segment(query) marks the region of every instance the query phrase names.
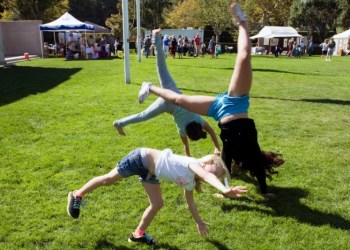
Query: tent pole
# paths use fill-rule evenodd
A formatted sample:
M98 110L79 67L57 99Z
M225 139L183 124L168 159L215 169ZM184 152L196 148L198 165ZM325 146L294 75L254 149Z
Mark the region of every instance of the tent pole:
M56 48L57 48L56 44L56 40L55 35L56 32L54 30L54 52L57 58L57 53L58 55L57 50Z
M43 53L43 44L42 31L40 30L40 26L39 28L40 32L38 33L40 33L40 37L41 49L41 54L42 60L44 58Z

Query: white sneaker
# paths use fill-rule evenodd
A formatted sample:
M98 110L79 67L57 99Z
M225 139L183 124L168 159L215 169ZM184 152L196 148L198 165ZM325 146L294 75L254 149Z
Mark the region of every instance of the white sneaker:
M245 15L241 9L239 5L240 4L234 3L231 4L231 9L234 15L235 15L236 23L239 24L242 22L246 22L247 20Z
M143 103L145 99L149 96L149 90L152 85L153 84L148 82L144 82L143 81L142 86L139 92L138 97L139 103Z

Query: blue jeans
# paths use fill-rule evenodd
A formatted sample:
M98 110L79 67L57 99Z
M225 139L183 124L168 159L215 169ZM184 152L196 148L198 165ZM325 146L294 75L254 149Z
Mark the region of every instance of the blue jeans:
M159 184L159 180L157 179L155 175L151 175L148 170L143 161L142 160L141 152L141 148L137 148L131 152L118 163L117 169L120 175L122 175L124 178L135 175L138 175L141 182L145 182L153 184Z

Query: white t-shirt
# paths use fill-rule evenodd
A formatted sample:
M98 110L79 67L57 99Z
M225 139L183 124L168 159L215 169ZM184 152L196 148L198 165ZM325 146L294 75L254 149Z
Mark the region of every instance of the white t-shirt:
M182 187L189 191L194 189L195 185L195 174L189 167L189 163L200 163L197 159L190 157L173 154L172 150L166 149L161 152L160 158L155 167L155 174L157 178L166 180L174 183L178 186Z

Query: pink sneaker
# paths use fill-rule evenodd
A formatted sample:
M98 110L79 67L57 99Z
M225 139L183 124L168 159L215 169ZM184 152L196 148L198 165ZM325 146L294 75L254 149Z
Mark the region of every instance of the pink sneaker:
M234 2L234 3L230 4L232 5L230 6L232 11L235 16L235 20L238 26L241 22L246 22L247 20L247 19L245 15L238 4Z

